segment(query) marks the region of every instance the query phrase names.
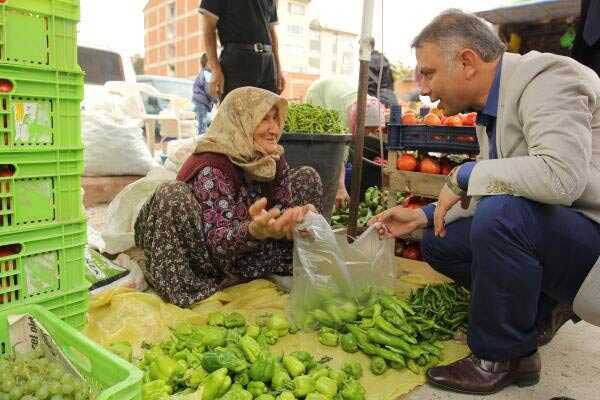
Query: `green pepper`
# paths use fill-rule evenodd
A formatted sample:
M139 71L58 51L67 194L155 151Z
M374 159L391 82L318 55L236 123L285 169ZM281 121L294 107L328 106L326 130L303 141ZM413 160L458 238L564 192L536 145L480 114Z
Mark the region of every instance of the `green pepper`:
M206 326L201 326L196 330L201 336L203 345L209 348L224 346L226 341L227 330L224 327L204 325Z
M276 344L280 336L280 332L276 330L272 330L268 329L270 330L266 330L264 334L267 342L270 346Z
M400 337L407 342L413 344L417 344L417 340L412 337L408 336L405 332L395 327L382 316L376 316L373 320L376 327L389 334Z
M372 317L373 313L373 306L370 306L362 309L358 312L358 316L365 318Z
M272 388L276 390L280 390L286 388L291 388L290 384L292 380L286 369L278 365L277 364L274 371L271 383Z
M223 383L217 395L217 397L220 397L227 393L230 388L232 384L232 380L230 376L228 374L224 379Z
M233 312L228 314L223 317L223 325L227 328L242 327L246 325L246 321L245 317L241 314L237 312ZM210 320L210 315L209 317L209 322Z
M328 377L335 381L337 383L338 387L345 381L347 376L345 372L341 370L337 369L330 369Z
M409 359L407 362L407 366L409 370L415 374L420 375L422 372L421 368L418 365L415 361L414 359Z
M359 327L364 330L374 327L374 323L373 319L369 318L364 318L360 320L358 324Z
M215 311L217 312L213 312L209 313L208 318L208 325L215 326L224 326L225 322L225 315L224 313L220 311Z
M259 327L256 325L248 325L246 331L246 335L254 339L256 339L260 333L260 327Z
M251 393L253 397L257 397L263 394L267 393L268 389L264 382L258 381L251 381L247 386L246 390Z
M345 322L352 322L356 320L358 316L358 306L354 302L349 300L345 300L337 304L338 312L341 319Z
M387 365L386 361L382 358L378 356L376 356L371 358L370 363L370 371L375 375L382 375L387 369Z
M208 375L208 372L201 367L196 368L187 370L184 375L184 380L187 386L195 389L199 386Z
M362 376L363 371L362 366L359 362L355 361L348 361L343 364L342 371L346 373L348 375L355 379L360 379Z
M231 390L230 390L223 394L223 396L219 399L222 400L252 400L252 395L249 391L245 390L242 387L241 389L237 387L235 388L232 387Z
M319 336L319 342L324 345L327 346L333 347L337 346L339 338L339 336L338 332L333 329L326 327L324 327L320 329Z
M231 385L231 379L229 379L229 385L227 385L228 371L226 368L222 368L213 372L207 376L204 380L202 385L203 389L202 400L214 400L220 396L220 394L226 386L228 390Z
M235 375L234 378L234 382L237 383L241 384L243 386L247 386L250 381L250 379L249 375L247 371L244 371L240 373Z
M155 380L142 384L141 390L142 394L142 398L145 400L160 400L172 393L172 387L162 380Z
M287 390L282 392L277 396L276 400L295 400L296 398L292 392Z
M315 387L316 391L330 398L336 395L338 389L337 386L337 382L326 376L324 376L317 379L315 383Z
M346 327L356 337L359 348L367 355L376 355L377 349L378 347L369 342L369 339L366 333L358 327L349 323Z
M393 369L397 370L401 370L405 368L406 366L406 364L402 362L394 361L390 361L390 367Z
M306 395L306 400L328 400L330 399L326 396L318 392L312 392Z
M341 395L344 400L365 400L365 390L362 386L357 380L353 379L348 379L343 385L341 391Z
M306 375L301 375L293 378L294 389L293 394L297 397L304 397L315 390L315 384L314 380L310 377Z
M309 376L315 380L315 381L320 378L323 377L328 377L330 368L326 366L322 365L319 365L314 368L310 371Z
M255 400L276 400L275 396L271 395L273 394L265 393L267 394L263 394L257 397Z
M239 345L243 352L246 358L250 363L254 363L257 359L258 355L261 351L260 345L251 337L246 335L241 338L239 342Z
M295 357L291 355L284 355L282 359L282 363L290 375L292 377L296 377L305 373L305 367L303 363Z
M382 331L375 328L372 328L367 331L368 338L372 341L379 344L384 345L395 347L405 352L411 358L416 358L420 356L423 352L421 349L410 345L405 341L401 338L390 335Z
M350 353L354 353L358 351L358 346L357 341L355 336L350 332L341 336L340 341L341 346L344 351Z
M216 348L203 354L201 365L206 371L211 372L221 368L225 368L234 373L238 373L243 371L248 368L248 364L245 358L235 353L231 350L222 348Z
M336 328L337 325L333 318L325 311L321 309L316 309L311 312L311 316L322 326L333 328Z
M258 356L256 362L250 367L249 374L250 378L255 381L261 381L266 383L271 381L276 365L276 361L270 353L266 351L262 351Z
M166 382L170 382L176 375L180 368L177 361L164 354L161 354L156 357L155 361L152 361L149 368L150 376L153 380L162 380Z
M279 313L274 313L269 319L266 326L271 330L276 330L274 331L282 332L282 331L286 332L289 330L290 326L289 322L285 316Z
M398 315L398 317L404 320L405 319L405 315L404 311L400 305L396 303L392 297L393 296L385 295L379 298L379 301L384 308L390 310L394 312Z

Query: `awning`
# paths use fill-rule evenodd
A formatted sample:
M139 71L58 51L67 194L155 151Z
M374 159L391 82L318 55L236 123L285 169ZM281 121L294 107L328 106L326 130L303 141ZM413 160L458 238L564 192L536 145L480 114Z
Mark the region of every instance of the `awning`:
M505 7L497 8L492 10L476 12L476 15L483 18L493 24L499 25L503 24L514 23L533 22L553 19L557 18L576 17L580 15L581 0L542 0L538 1L532 1Z

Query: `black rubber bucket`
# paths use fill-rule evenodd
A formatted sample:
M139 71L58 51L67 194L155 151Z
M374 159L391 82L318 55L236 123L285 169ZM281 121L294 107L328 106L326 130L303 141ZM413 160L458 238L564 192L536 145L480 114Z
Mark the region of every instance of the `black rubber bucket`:
M329 221L333 210L339 177L345 153L345 148L352 140L352 135L334 134L302 134L284 133L280 140L280 144L285 148L285 157L291 168L295 168L303 166L309 166L314 168L319 174L322 180L324 193L323 202L323 215Z

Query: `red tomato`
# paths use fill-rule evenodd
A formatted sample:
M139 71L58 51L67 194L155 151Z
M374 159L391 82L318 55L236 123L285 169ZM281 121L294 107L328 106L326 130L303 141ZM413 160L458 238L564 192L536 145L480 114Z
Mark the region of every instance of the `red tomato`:
M417 160L413 155L409 154L402 154L397 160L396 164L396 168L399 170L410 171L415 171L417 167Z
M464 114L460 114L461 120L463 126L475 126L476 122L477 113L473 112L472 113Z
M404 249L402 253L402 257L414 260L421 260L422 258L421 254L420 245L417 243L409 243Z
M463 125L461 120L459 116L455 115L456 116L451 116L446 118L445 121L445 125L450 126L461 126Z
M427 157L420 161L419 172L433 174L439 174L440 172L440 166L437 162L432 159Z
M463 142L474 143L476 140L475 136L469 135L459 135L454 138L458 141L461 142Z
M401 119L401 123L404 125L416 125L418 122L416 115L412 112L408 112L404 114Z
M0 79L0 92L2 92L7 93L12 91L13 87L13 85L11 81L4 79Z

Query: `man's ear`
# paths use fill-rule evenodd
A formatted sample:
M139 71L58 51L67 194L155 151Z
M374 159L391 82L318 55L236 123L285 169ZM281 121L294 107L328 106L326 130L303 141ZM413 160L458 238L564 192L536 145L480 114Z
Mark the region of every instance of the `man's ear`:
M460 66L464 72L467 79L471 79L475 76L479 66L482 60L478 54L473 50L468 48L464 48L459 52L458 57L458 62Z

